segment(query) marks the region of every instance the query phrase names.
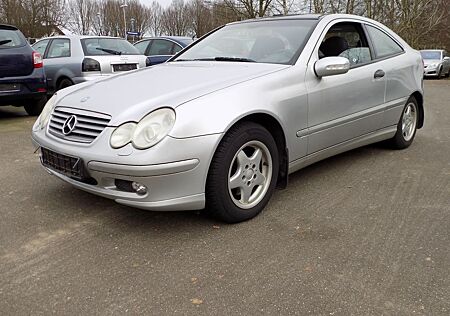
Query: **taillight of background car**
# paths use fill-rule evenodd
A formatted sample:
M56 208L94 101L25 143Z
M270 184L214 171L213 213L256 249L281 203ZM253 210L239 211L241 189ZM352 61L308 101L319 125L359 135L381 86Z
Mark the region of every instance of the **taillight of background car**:
M91 58L85 58L82 63L82 72L101 71L100 63L98 61Z
M34 68L42 68L43 66L43 60L41 54L35 51L33 51L32 54L32 56Z

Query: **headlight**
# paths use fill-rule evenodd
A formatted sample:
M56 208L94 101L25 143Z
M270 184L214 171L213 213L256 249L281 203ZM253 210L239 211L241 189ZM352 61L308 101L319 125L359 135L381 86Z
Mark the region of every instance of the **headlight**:
M112 134L110 140L111 147L115 148L119 148L124 146L131 142L136 149L146 149L153 146L162 140L171 130L175 122L175 112L169 108L162 108L152 112L143 118L138 124L134 123L126 123L118 127Z
M52 112L56 104L56 100L57 98L55 93L47 102L37 120L37 129L43 129L46 125L47 124L50 117L51 112Z
M173 126L175 122L175 112L171 109L167 108L163 108L153 112L149 114L140 121L136 127L133 134L132 140L133 146L139 149L145 149L155 145L165 137L169 133Z
M124 146L131 142L132 136L137 125L136 123L125 123L117 128L112 134L110 140L111 147L115 148L119 148Z

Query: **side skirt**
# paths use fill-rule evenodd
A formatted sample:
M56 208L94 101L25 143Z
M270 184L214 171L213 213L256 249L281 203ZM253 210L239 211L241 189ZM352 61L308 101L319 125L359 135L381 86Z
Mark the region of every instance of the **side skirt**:
M397 128L396 124L393 126L387 127L358 137L335 145L330 147L313 153L299 159L293 161L289 163L289 174L306 167L314 163L332 156L360 147L373 143L385 140L391 138L395 135Z

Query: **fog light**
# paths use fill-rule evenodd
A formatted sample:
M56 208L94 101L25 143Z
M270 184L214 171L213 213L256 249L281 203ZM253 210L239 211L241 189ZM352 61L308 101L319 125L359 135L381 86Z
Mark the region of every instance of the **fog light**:
M144 185L140 183L136 182L132 182L132 184L131 185L133 190L139 195L145 195L147 192L147 187Z

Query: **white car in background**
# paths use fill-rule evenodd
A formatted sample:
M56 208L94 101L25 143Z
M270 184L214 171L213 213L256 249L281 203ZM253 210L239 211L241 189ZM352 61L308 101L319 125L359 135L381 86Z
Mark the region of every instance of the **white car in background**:
M448 54L445 50L421 50L420 52L424 62L424 76L441 78L442 76L449 77L450 75L450 58Z

